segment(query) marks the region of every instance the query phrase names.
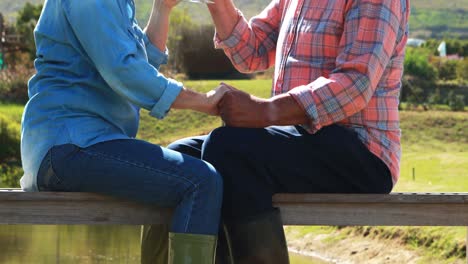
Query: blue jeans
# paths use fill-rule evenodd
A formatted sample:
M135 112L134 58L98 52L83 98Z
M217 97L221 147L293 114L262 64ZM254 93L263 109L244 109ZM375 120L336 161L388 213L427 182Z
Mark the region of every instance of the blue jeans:
M218 233L221 206L222 202L222 179L213 166L202 160L140 140L129 139L127 140L115 140L96 144L89 147L83 148L70 144L56 146L50 149L42 162L38 175L38 187L40 191L89 192L105 194L128 199L143 203L166 207L176 207L170 232L214 235Z
M272 195L276 193L389 193L393 188L391 175L388 167L363 144L353 130L337 125L332 125L323 128L315 134L310 134L299 126L270 127L261 129L249 128L220 127L207 136L195 137L183 139L172 143L168 148L202 159L214 165L222 176L224 181L223 220L228 221L245 219L272 210Z

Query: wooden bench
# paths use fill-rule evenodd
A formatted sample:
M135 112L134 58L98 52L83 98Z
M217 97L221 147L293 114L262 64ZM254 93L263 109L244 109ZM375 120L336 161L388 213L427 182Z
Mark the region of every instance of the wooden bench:
M327 225L352 226L468 226L468 193L393 193L388 195L372 194L278 194L274 196L274 205L280 208L284 225ZM88 193L61 193L47 192L29 193L16 189L0 189L0 224L84 224L88 225L103 224L126 224L131 225L167 223L171 215L171 209L154 207L106 196Z

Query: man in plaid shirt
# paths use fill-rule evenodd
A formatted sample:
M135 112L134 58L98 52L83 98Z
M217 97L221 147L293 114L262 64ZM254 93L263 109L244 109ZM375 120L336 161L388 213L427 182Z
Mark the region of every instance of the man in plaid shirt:
M271 196L276 193L389 193L399 178L400 136L398 107L405 48L408 34L409 0L273 0L263 12L248 22L230 0L216 0L214 4L208 6L216 26L215 46L223 49L237 69L242 72L262 71L275 66L272 95L269 99L258 98L231 87L220 102L220 113L227 126L215 130L208 136L186 139L173 143L170 148L204 159L216 167L224 178L223 216L231 253L235 263L288 263L288 256L280 216L272 206Z

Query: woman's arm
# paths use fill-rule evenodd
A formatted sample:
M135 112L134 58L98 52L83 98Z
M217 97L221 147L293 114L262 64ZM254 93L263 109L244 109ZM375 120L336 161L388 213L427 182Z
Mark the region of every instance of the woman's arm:
M152 44L162 51L165 51L168 34L169 26L169 18L172 8L180 1L176 0L154 0L153 5L152 11L145 31Z
M154 67L148 63L147 52L136 37L129 32L130 18L124 8L127 1L123 0L116 1L112 0L99 1L91 0L83 0L79 1L68 1L64 7L67 18L74 33L86 54L92 62L102 77L115 92L135 105L150 111L150 115L159 118L163 118L171 107L197 110L210 114L217 114L217 103L226 89L219 89L206 95L186 90L181 83L164 76ZM98 23L88 17L100 18Z

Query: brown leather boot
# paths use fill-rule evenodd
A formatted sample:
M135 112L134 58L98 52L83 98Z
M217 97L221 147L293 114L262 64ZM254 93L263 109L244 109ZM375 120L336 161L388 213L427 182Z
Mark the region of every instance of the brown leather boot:
M249 218L244 221L229 222L226 226L228 244L233 258L233 264L289 264L289 259L287 246L281 218L279 210L275 210L261 214L257 216Z
M164 264L168 263L168 251L169 225L165 224L161 224L157 225L146 225L142 227L141 242L141 264Z

